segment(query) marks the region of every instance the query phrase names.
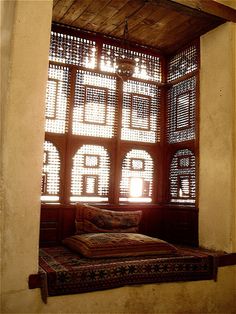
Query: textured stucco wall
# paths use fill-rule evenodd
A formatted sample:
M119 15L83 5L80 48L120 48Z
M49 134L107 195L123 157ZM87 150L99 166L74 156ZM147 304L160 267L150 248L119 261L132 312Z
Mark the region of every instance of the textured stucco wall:
M3 210L3 185L2 172L3 150L1 149L3 146L3 130L4 112L4 108L3 104L7 102L7 97L8 79L10 56L9 52L11 51L12 34L12 30L14 21L14 11L15 1L0 2L1 8L1 31L0 29L1 37L1 42L0 40L1 48L1 56L0 60L1 64L1 75L0 82L1 80L0 107L0 248L2 244ZM1 268L1 253L0 256L0 270ZM2 287L0 285L0 293ZM7 14L3 14L4 11Z
M39 215L39 201L44 130L44 102L51 15L51 0L37 1L27 1L17 0L16 6L4 11L6 18L14 16L12 43L4 53L9 56L9 80L5 89L4 114L1 118L3 125L3 192L4 198L2 203L4 215L2 227L3 241L3 267L1 272L3 293L2 298L3 305L2 313L106 313L201 313L235 313L235 266L220 268L217 282L209 281L155 284L120 288L111 290L84 294L49 298L47 306L41 302L39 289L28 290L27 285L28 275L37 271ZM222 245L230 246L227 237L229 233L224 228L229 228L229 217L224 217L223 226L216 220L217 229L220 229L219 236L211 235L212 229L202 227L201 232L205 232L204 241L209 236L212 243L219 240ZM227 143L230 150L226 159L231 168L234 152L228 138ZM231 213L230 209L218 208L218 219ZM224 37L228 37L229 27L217 30ZM208 45L208 41L217 40L217 35L212 35L203 41L203 45ZM212 206L210 202L203 198L202 202L203 207ZM227 191L227 199L231 199L236 194L231 190L232 195ZM226 167L227 173L226 182L233 179ZM231 121L228 137L233 136L232 125ZM232 114L231 104L229 109ZM204 212L208 220L208 215Z
M33 293L26 295L25 291L14 294L9 294L7 302L7 313L13 313L17 314L22 313L35 313L50 314L55 313L62 314L66 313L75 314L169 314L204 314L208 313L217 314L236 314L235 300L236 296L235 278L236 266L220 268L217 282L209 281L151 284L139 286L131 286L103 291L56 297L49 297L47 305L43 304L40 299L39 293Z
M9 296L23 292L27 295L33 293L28 288L27 282L29 273L35 273L38 267L37 263L38 251L40 204L40 190L41 182L40 175L42 164L44 133L43 129L44 121L44 101L47 76L48 56L52 1L14 1L6 1L2 6L2 15L7 22L3 26L3 31L8 32L9 23L14 16L14 21L11 25L12 31L12 36L5 36L1 38L4 48L2 52L2 58L9 61L8 67L4 73L5 87L3 91L3 97L1 122L2 128L2 161L1 168L2 198L1 205L3 213L1 225L2 233L2 263L1 282L3 307ZM17 302L15 308L17 313Z
M199 231L200 245L210 248L232 252L235 248L235 225L232 224L235 220L235 25L232 23L227 23L204 35L201 39L201 60L200 83L200 169L199 214Z

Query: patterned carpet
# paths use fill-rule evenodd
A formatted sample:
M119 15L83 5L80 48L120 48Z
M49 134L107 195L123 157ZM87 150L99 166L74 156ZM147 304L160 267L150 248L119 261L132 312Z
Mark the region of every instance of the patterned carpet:
M44 294L52 296L79 293L92 291L109 289L126 285L152 283L182 281L203 280L214 279L216 271L214 255L198 250L179 249L176 256L162 256L129 257L117 258L95 259L85 258L63 247L40 248L39 267L39 271L45 282Z

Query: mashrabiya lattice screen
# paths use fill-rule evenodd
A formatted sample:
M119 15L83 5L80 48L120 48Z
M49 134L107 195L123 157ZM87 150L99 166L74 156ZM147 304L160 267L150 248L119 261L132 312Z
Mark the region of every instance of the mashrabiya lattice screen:
M119 59L123 57L135 60L136 64L134 73L132 78L139 78L145 80L149 80L157 82L160 82L162 78L161 75L161 65L160 58L156 56L135 51L126 49L119 47L110 45L104 43L102 49L101 60L100 67L102 71L106 71L115 73L117 65L116 63L117 59Z
M160 128L159 117L159 92L157 86L147 83L139 82L131 80L125 82L123 86L123 95L122 116L122 120L121 139L124 140L141 142L152 143L156 143L159 139Z
M116 82L116 78L106 75L84 71L77 71L76 80L73 114L73 134L109 138L113 137L115 133L115 117L117 101Z
M51 36L49 58L50 61L54 61L66 64L70 64L78 66L83 66L87 68L95 68L97 63L97 50L95 41L90 40L78 37L79 36L73 36L52 31Z
M196 189L196 174L195 157L192 151L188 149L184 149L182 150L178 150L174 155L171 162L170 169L169 179L170 189L170 198L171 202L191 203L195 203Z
M44 141L44 158L43 165L42 186L42 193L41 200L46 201L59 201L60 185L60 166L61 168L59 152L58 151L54 144L48 141Z
M77 201L108 201L109 186L110 174L110 158L107 149L102 146L96 145L83 145L76 153L73 158L73 162L71 178L71 195L70 199L72 202Z
M152 202L153 171L153 160L149 153L144 150L133 149L125 155L122 164L121 176L120 191L120 201L131 201Z
M67 124L66 120L68 107L68 101L70 92L69 75L69 70L67 67L50 64L48 71L48 79L46 93L46 113L45 111L46 120L45 131L53 133L65 133L66 131Z
M196 76L191 78L183 81L170 87L168 94L168 143L176 143L195 139L195 122L196 100Z
M196 70L197 70L198 66L198 52L197 47L196 45L192 45L178 53L169 60L168 67L168 82L170 82Z
M160 140L160 91L157 85L162 79L161 61L160 57L125 49L102 42L101 59L97 61L98 55L97 44L96 40L90 40L53 31L51 36L50 61L61 63L61 65L50 64L46 103L46 132L57 137L68 132L68 126L72 126L72 134L65 136L63 141L73 137L73 144L82 139L87 136L93 137L93 145L83 145L82 147L103 147L96 144L96 139L103 138L107 141L117 135L121 133L121 146L126 141L138 142L143 143L154 144ZM196 86L197 77L192 77L183 81L182 78L198 69L198 49L196 45L192 45L170 59L168 65L168 81L174 83L168 90L168 127L167 134L169 144L195 140ZM73 169L65 169L71 171L71 201L81 199L108 200L109 176L110 162L107 150L104 146L103 150L107 153L107 162L101 166L101 155L95 148L96 154L92 150L84 155L84 164L78 167L79 152L74 157L67 154L62 155L73 160ZM131 151L138 151L141 155L134 157L124 157L131 160L129 172L124 158L122 166L122 180L120 184L120 200L151 200L152 188L153 162L151 156L144 150L138 148ZM136 62L136 68L132 79L118 86L123 86L123 97L121 117L121 132L117 132L116 127L120 125L117 108L118 104L118 92L117 78L113 74L116 67L116 60L122 56L134 58ZM196 185L186 176L179 179L176 199L186 201L187 195L192 193L191 186ZM80 174L80 179L78 179L76 169L83 166L85 172ZM101 173L105 173L106 183L100 179ZM150 172L146 169L148 164L152 165ZM71 84L75 84L75 90L71 90ZM143 157L143 151L150 157ZM44 173L43 182L48 178ZM43 187L45 192L46 186L44 182ZM103 168L104 172L98 172ZM100 70L105 72L99 74ZM84 70L85 66L89 70ZM178 83L174 82L178 78Z

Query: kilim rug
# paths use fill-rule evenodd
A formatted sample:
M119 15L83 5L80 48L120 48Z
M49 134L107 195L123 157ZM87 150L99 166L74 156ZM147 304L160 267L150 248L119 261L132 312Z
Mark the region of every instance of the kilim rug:
M179 249L177 255L165 257L158 256L132 257L96 259L85 258L78 254L71 251L64 247L40 248L39 267L39 271L41 275L45 280L47 294L51 296L80 293L92 291L109 289L126 285L152 283L214 279L216 271L214 256L202 251L196 250Z

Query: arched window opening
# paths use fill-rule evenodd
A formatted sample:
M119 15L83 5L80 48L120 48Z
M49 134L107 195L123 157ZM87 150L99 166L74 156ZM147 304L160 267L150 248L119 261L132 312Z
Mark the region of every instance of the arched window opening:
M109 186L110 172L110 159L107 150L103 146L93 145L83 145L76 153L73 158L72 174L71 179L71 195L70 199L72 202L79 201L91 202L92 201L100 202L103 201L108 201Z
M196 176L195 157L193 153L188 149L182 149L184 150L179 150L175 153L170 166L170 173L169 177L170 185L170 194L171 202L188 203L195 203L196 191Z
M60 185L60 166L61 168L59 152L58 151L54 144L48 141L44 141L44 156L43 165L42 182L41 187L42 193L41 200L44 201L51 202L55 202L59 201Z
M120 188L120 201L139 202L152 202L153 171L153 162L152 158L149 153L144 150L133 149L127 153L122 163L122 170Z

